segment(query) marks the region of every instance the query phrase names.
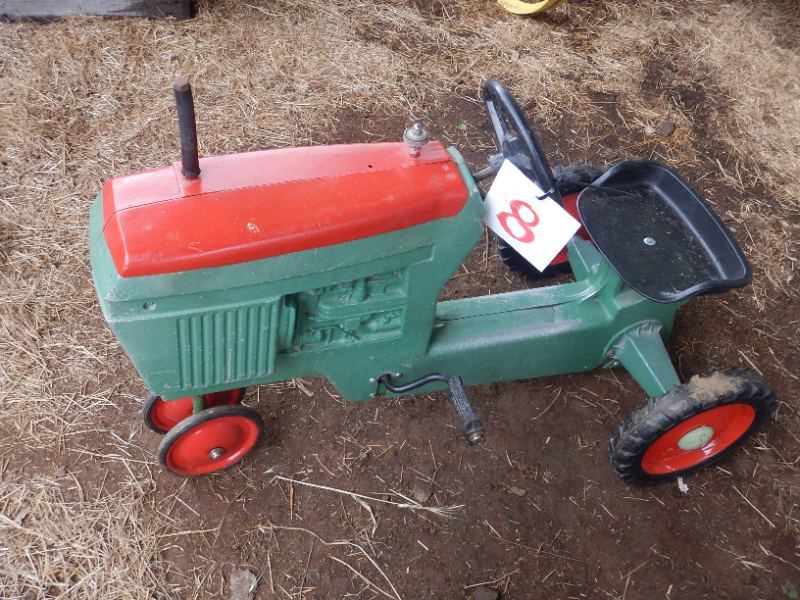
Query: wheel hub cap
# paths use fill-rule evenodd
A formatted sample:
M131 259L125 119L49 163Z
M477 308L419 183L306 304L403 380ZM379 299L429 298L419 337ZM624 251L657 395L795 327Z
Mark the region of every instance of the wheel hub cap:
M756 416L755 410L747 404L736 403L721 406L702 412L674 426L658 438L642 456L641 467L646 473L659 475L693 469L726 450L738 442L752 424Z
M247 415L234 414L215 416L207 420L202 420L208 411L204 411L187 418L198 422L171 442L163 462L173 472L183 475L201 475L222 469L241 459L255 444L258 438L259 430L258 423ZM234 413L240 407L228 406L220 409L232 408ZM169 436L163 441L170 441Z
M678 442L679 449L680 448L687 451L699 448L706 444L714 435L714 430L711 426L704 425L693 430L683 436Z

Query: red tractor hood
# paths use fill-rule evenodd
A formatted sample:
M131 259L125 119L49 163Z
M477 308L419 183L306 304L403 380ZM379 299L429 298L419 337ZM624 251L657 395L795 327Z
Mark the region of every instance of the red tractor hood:
M161 274L223 266L347 242L410 227L458 214L469 196L456 165L439 141L423 146L419 158L411 158L405 143L388 143L288 148L200 159L201 177L187 180L180 173L181 165L110 179L103 187L104 236L119 276L130 277Z

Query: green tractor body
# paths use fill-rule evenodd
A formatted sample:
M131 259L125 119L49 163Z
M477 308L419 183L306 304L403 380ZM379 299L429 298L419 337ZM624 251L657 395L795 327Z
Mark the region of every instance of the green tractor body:
M483 234L481 197L468 169L454 149L439 161L458 179L447 183L463 193L456 214L379 234L356 233L357 239L238 263L122 277L109 248L104 230L126 227L125 212L148 212L150 229L131 219L134 229L123 231L119 263L132 272L170 270L179 260L173 246L158 248L172 233L155 219L164 217L160 206L176 198L119 198L126 190L125 180L106 186L122 210L105 209L101 193L91 212L91 259L95 282L104 315L150 391L166 400L318 374L327 377L347 400L365 400L385 391L375 382L382 373L400 373L404 381L433 372L458 373L467 385L581 371L609 362L609 346L627 330L652 321L663 336L668 335L677 304L657 304L623 287L619 278L590 242L576 239L570 249L570 260L577 282L564 285L437 303L439 293ZM191 254L184 261L201 257L205 241L216 234L235 238L220 220L211 220L179 238ZM655 377L643 372L649 395L658 395L679 381L666 364ZM253 228L269 227L271 213L246 221L224 206L216 212L229 216L230 225L249 234ZM393 177L392 171L413 171L404 144L389 144L397 160L382 175ZM407 176L412 194L426 194L425 204L447 205L429 185ZM332 175L325 183L328 193L348 193L341 183L358 167L350 163L341 167L348 175ZM239 191L282 203L286 198L272 192L273 182ZM308 180L292 180L300 209L296 217L314 223L316 218L301 211ZM180 177L176 167L135 176ZM388 207L377 201L365 209L405 212L406 206ZM365 145L357 158L369 165L375 149ZM136 237L152 249L135 257ZM135 189L158 189L158 182L139 182ZM185 227L189 220L180 216L169 222L176 228ZM253 153L268 161L276 151ZM198 210L187 196L186 211ZM428 385L428 389L445 387L440 381ZM308 149L320 154L335 147ZM401 220L391 213L384 220Z

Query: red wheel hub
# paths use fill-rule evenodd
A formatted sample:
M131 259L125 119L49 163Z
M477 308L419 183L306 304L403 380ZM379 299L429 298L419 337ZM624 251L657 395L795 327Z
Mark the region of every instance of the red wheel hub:
M158 400L154 406L151 415L151 422L163 431L169 431L179 422L193 414L193 404L191 396L170 401ZM241 388L206 394L206 408L230 404L235 404L241 400Z
M732 404L713 409L695 416L681 423L664 434L647 450L642 459L641 467L646 472L654 475L672 473L693 467L720 453L740 439L749 428L755 419L755 410L747 404Z
M167 453L166 462L168 468L181 475L197 475L209 473L224 468L237 461L253 447L258 437L258 424L245 416L224 416L204 422L189 430L175 441Z

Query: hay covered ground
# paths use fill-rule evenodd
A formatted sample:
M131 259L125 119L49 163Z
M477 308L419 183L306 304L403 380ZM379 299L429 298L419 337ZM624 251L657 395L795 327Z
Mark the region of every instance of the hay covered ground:
M0 598L227 598L231 568L260 573L259 598L467 598L482 582L504 598L778 598L800 589L798 534L800 368L798 278L800 247L800 13L792 0L753 1L573 0L538 19L511 16L489 1L207 1L191 22L77 17L51 24L0 23ZM491 432L482 450L463 448L441 395L346 406L323 379L260 387L245 399L267 419L269 434L252 458L226 473L184 482L164 472L154 459L159 437L143 428L137 412L146 391L101 317L88 263L88 209L109 177L164 166L180 156L170 84L176 74L189 75L195 88L201 155L308 144L399 140L405 124L420 118L437 138L461 148L476 171L494 149L478 95L487 77L504 81L527 111L554 164L653 157L673 165L709 199L746 252L755 274L752 286L720 297L696 299L680 312L670 350L682 377L730 365L760 370L781 399L776 422L734 456L689 480L688 495L671 486L633 490L615 480L605 457L606 439L644 399L627 374L607 372L476 387L470 396ZM480 245L445 294L474 295L525 287L530 282L506 273L489 242ZM430 506L466 506L458 520L355 499L274 479L275 474L350 491L411 493L418 480L431 486ZM676 125L668 137L654 132L667 119Z

